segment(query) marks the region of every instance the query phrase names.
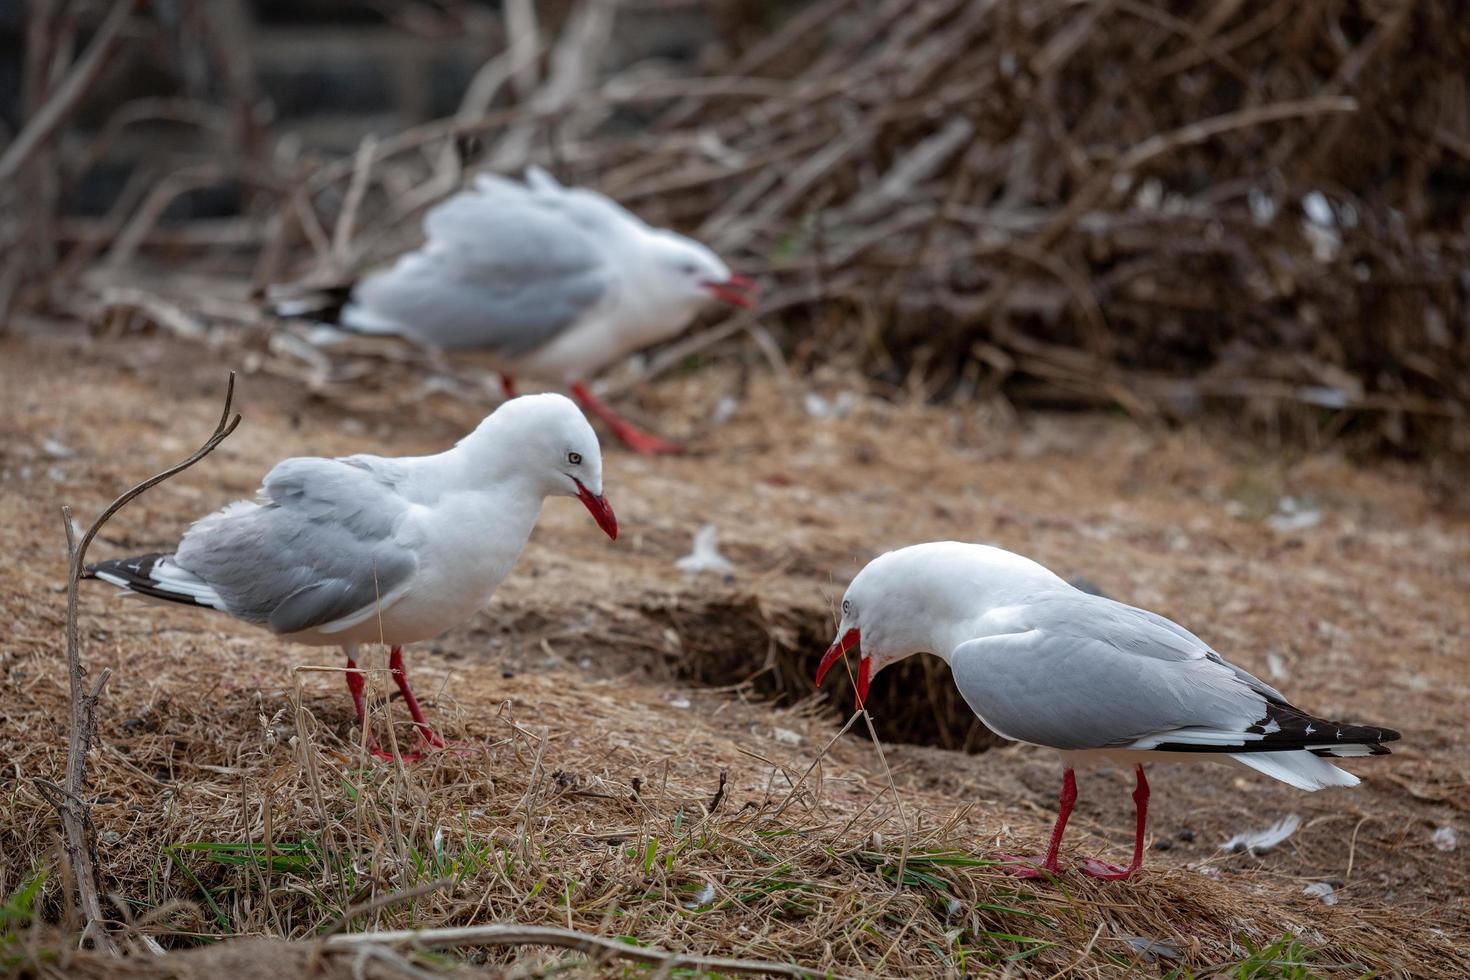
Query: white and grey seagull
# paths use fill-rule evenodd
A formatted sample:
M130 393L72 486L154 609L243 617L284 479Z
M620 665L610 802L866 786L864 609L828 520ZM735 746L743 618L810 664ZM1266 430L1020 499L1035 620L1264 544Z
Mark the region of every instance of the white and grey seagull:
M816 683L852 648L861 654L855 681L858 705L865 706L871 678L888 665L923 651L944 658L965 701L989 728L1004 738L1060 750L1065 767L1058 814L1046 852L1030 859L1003 855L1013 873L1028 877L1059 873L1058 849L1077 795L1074 766L1097 761L1121 762L1136 767L1136 832L1132 862L1126 869L1088 858L1081 871L1105 879L1127 878L1141 867L1149 790L1143 767L1146 762L1209 761L1247 767L1303 790L1356 785L1359 779L1326 760L1388 754L1384 743L1400 738L1395 730L1323 720L1294 706L1278 691L1223 658L1196 635L1158 614L1080 591L1035 561L994 547L952 541L913 545L877 557L855 577L844 596L838 634L817 668Z
M643 453L674 452L680 447L636 428L595 397L585 384L594 375L631 353L678 334L711 298L745 308L753 305L753 280L733 273L708 247L681 234L650 226L607 197L590 189L565 187L544 171L531 167L523 183L492 174L478 174L473 184L428 211L423 222L426 242L387 267L333 290L276 302L273 310L281 316L313 318L354 332L398 335L441 351L478 350L486 352L512 394L516 377L526 376L566 386L582 406L605 422L628 447Z
M366 731L362 674L355 669L359 643L381 642L391 647L389 667L424 742L437 748L445 745L429 726L407 681L401 645L435 637L479 612L516 562L549 495L578 497L608 536L617 539L617 521L604 493L599 441L582 413L564 395L540 394L508 400L450 449L434 455L392 458L371 455L284 459L267 474L257 499L236 502L192 524L172 553L102 561L88 566L89 575L142 597L215 609L304 645L340 645L347 657L347 681L360 726Z

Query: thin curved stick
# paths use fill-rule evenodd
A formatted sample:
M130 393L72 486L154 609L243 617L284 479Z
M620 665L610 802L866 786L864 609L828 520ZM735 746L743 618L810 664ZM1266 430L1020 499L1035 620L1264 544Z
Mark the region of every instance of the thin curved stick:
M321 948L328 951L404 945L424 949L464 946L541 945L573 949L592 955L610 955L649 963L671 965L671 969L688 968L721 972L775 975L802 978L835 976L827 971L812 970L794 964L691 955L638 946L572 929L504 923L473 926L373 932L331 936L322 941Z
M66 621L66 644L70 680L71 726L64 787L39 778L34 781L38 789L58 811L65 833L65 845L78 892L78 902L86 921L81 935L84 941L90 936L99 948L116 956L119 950L108 935L100 903L96 867L95 833L85 796L87 756L95 733L95 707L112 671L104 668L89 694L84 688L85 671L79 654L79 582L83 576L87 549L105 524L124 506L144 492L199 462L235 430L241 420L240 414L231 415L236 375L230 372L223 411L212 435L192 456L128 489L107 507L77 542L70 506L63 505L61 510L67 540L69 564Z

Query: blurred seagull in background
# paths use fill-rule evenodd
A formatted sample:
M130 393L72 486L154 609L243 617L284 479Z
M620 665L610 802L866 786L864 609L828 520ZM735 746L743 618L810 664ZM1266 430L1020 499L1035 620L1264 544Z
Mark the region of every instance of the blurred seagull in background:
M567 385L573 397L635 451L648 454L679 451L679 446L638 429L592 395L585 382L626 355L677 335L711 299L744 308L754 306L754 281L731 271L707 246L672 231L651 227L606 196L588 189L564 187L545 171L531 167L523 183L492 174L478 174L471 186L426 212L424 244L387 267L337 289L275 302L272 310L279 316L312 318L353 332L404 336L434 350L484 350L500 372L508 395L514 395L514 377L525 376Z
M914 545L879 556L858 573L844 596L837 636L817 667L817 684L848 649L860 651L855 684L859 707L865 706L871 677L888 665L925 651L946 660L964 700L989 728L1004 738L1060 750L1065 768L1058 815L1045 855L1025 858L1003 856L1023 878L1059 873L1058 849L1077 795L1074 766L1102 760L1135 766L1136 835L1131 865L1123 869L1088 857L1081 871L1101 879L1125 879L1141 867L1149 790L1143 762L1208 761L1244 766L1303 790L1356 785L1360 780L1326 759L1388 754L1382 743L1399 739L1398 731L1323 720L1291 705L1280 692L1226 661L1198 637L1162 616L1079 590L1034 561L997 548L951 541Z
M213 608L302 644L341 646L347 658L347 681L360 727L366 732L363 676L356 668L358 645L374 641L391 646L389 668L425 744L441 748L445 745L429 726L407 681L400 646L429 639L470 618L483 607L519 557L548 495L578 497L609 538L617 539L616 517L604 494L599 440L574 403L559 394L538 394L508 400L451 449L430 456L391 458L370 455L288 458L267 473L257 500L239 501L191 525L173 552L89 564L88 575L145 598Z

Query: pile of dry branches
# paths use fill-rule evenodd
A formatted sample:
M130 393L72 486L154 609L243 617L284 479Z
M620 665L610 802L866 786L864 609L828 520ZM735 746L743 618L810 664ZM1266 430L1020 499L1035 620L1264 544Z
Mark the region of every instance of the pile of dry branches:
M411 242L422 210L458 186L466 168L514 171L533 161L610 193L651 220L683 227L767 282L761 322L798 368L846 354L879 380L936 396L1001 395L1023 405L1120 406L1134 413L1188 416L1213 405L1327 436L1351 425L1399 449L1465 448L1470 368L1467 195L1470 184L1470 29L1449 3L1208 3L916 0L820 0L768 35L736 22L728 48L699 78L647 63L603 73L620 10L607 0L580 0L552 32L525 0L506 4L502 52L479 70L456 116L363 144L356 156L334 160L243 152L238 134L228 137L238 168L224 161L211 176L249 184L257 196L229 244L251 250L256 286L300 276L335 277ZM198 185L199 176L160 186L117 222L106 258L116 270L163 236L155 223L173 195ZM749 322L731 321L696 342L704 346L736 334Z
M1117 404L1131 410L1189 414L1210 400L1306 404L1337 425L1363 412L1400 445L1420 418L1462 419L1470 397L1470 287L1460 275L1470 258L1465 222L1470 174L1470 95L1461 66L1470 51L1470 29L1443 4L916 3L859 4L833 0L810 11L731 65L728 95L713 81L656 118L651 138L588 152L609 192L687 225L724 253L760 257L786 297L809 311L783 322L785 346L812 361L839 345L860 348L868 363L893 381L918 373L932 393L1000 390L1025 404ZM754 94L740 81L754 75L782 79L777 90ZM654 144L685 146L676 157L648 152Z

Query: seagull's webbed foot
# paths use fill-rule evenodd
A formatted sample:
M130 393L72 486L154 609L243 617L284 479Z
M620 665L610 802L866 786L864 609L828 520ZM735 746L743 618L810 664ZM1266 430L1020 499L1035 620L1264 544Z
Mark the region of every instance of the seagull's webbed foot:
M447 741L431 731L425 735L422 731L417 750L410 752L403 752L396 756L391 752L384 749L375 740L370 742L367 747L369 752L376 758L387 761L393 761L399 757L406 763L415 763L422 762L436 752L443 751L466 757L476 754L479 750L477 746L467 742Z
M411 764L421 762L425 757L427 753L421 752L407 752L397 755L382 748L374 742L368 746L368 750L373 757L384 761L393 762L400 759L405 763Z
M484 747L473 743L457 740L442 741L437 748L441 751L465 758L477 755L483 751Z
M1001 870L1013 876L1028 879L1051 877L1059 874L1058 852L1065 829L1077 797L1077 792L1074 771L1069 767L1065 769L1060 795L1058 815L1051 834L1046 853L1033 856L996 855L997 859L1005 863Z
M1142 867L1148 803L1150 791L1142 764L1135 767L1136 785L1132 795L1135 803L1136 829L1134 847L1131 862L1126 868L1093 858L1084 858L1079 869L1083 874L1102 880L1124 880L1136 873Z
M477 754L481 751L481 747L473 743L459 740L446 740L427 728L420 730L421 743L426 749L446 752L465 757ZM425 751L423 755L428 755L429 751Z
M1051 856L1049 865L1048 855L1042 854L1023 856L998 853L992 856L998 861L1002 862L1001 871L1011 876L1026 879L1035 879L1055 876L1061 872L1055 861L1055 857Z
M1085 875L1102 880L1124 880L1133 875L1140 867L1135 864L1125 868L1090 857L1084 857L1078 868Z

